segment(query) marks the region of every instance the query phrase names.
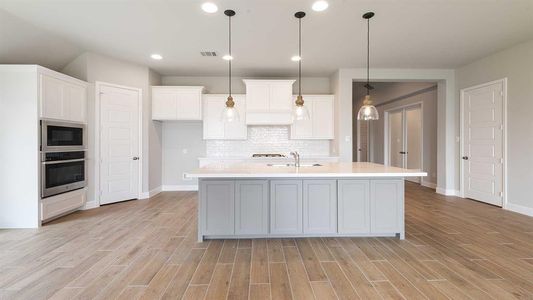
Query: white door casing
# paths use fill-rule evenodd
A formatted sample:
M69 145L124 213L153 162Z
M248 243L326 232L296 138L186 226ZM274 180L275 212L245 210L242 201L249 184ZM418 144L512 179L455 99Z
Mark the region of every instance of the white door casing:
M100 162L99 169L99 199L101 205L132 199L139 198L141 183L141 142L140 129L142 92L140 89L125 87L102 83L97 83L97 90L98 104L97 110L98 118L99 158Z
M504 201L504 177L505 145L504 141L505 135L505 110L506 80L504 79L461 90L461 196L503 207Z

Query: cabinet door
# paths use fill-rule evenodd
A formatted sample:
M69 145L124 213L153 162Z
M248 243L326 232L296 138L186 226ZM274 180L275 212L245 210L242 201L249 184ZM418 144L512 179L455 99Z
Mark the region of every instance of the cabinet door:
M342 234L361 233L370 233L370 180L338 180L338 232Z
M204 95L203 124L203 139L224 139L224 135L225 131L224 124L221 117L222 111L224 108L225 98L221 95Z
M403 212L404 183L402 179L392 180L375 180L371 180L371 188L370 192L371 198L371 233L398 233L402 231L401 224L402 224Z
M68 112L65 110L66 106L64 94L64 82L58 79L45 75L41 75L40 86L41 117L45 118L65 120L66 116Z
M177 94L172 91L153 89L152 96L152 119L157 120L173 120L177 119Z
M312 104L312 113L311 117L312 123L312 132L313 138L318 139L334 139L334 107L333 109L334 102L332 96L327 95L322 98L313 99Z
M270 234L300 234L303 232L302 225L302 180L271 180L270 185Z
M244 95L235 95L233 96L235 103L235 107L239 115L239 120L227 123L224 123L224 139L231 140L246 140L247 138L246 112L246 103ZM222 108L220 112L222 114Z
M241 180L236 182L235 187L235 234L268 234L268 180Z
M274 112L280 111L285 112L290 112L292 109L292 84L284 83L276 83L269 86L269 111Z
M337 193L336 180L303 180L303 233L337 233Z
M196 91L180 91L177 95L177 120L201 120L202 116L201 93Z
M247 89L246 93L247 99L247 111L256 112L268 112L270 108L270 102L269 104L270 94L270 89L268 85L264 84L265 85L247 85L246 89Z
M200 206L202 230L203 235L234 235L234 181L204 180L206 181L200 181Z
M68 108L67 119L72 121L79 122L86 122L87 96L87 91L86 87L72 84L66 84L64 92L65 98L65 103L68 103L65 108Z

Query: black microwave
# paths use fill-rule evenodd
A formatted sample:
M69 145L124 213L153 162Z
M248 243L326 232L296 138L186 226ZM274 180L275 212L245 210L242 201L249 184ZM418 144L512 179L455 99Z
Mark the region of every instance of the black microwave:
M86 149L86 125L81 123L80 123L47 120L40 120L41 134L41 151L44 152L78 151L82 151Z

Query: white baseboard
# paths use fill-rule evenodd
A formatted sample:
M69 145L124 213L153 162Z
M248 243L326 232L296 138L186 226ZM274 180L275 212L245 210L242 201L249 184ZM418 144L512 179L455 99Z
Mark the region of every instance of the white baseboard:
M162 191L198 191L198 185L163 185L162 187Z
M85 203L85 205L81 208L79 209L82 210L86 210L96 208L100 206L98 202L99 201L89 201Z
M438 187L436 187L436 193L448 196L459 196L459 191L451 189L446 189Z
M147 192L143 192L141 195L140 199L147 199L153 197L158 194L162 191L162 186L159 186Z
M434 183L426 181L422 181L421 184L421 185L429 188L436 189L437 186L436 183Z
M515 204L509 203L507 203L504 209L518 213L523 214L528 216L533 217L533 208Z

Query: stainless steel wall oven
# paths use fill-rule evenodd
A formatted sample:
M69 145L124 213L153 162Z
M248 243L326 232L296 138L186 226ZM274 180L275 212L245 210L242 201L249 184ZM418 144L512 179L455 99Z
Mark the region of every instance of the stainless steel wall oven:
M86 187L86 168L85 151L70 151L68 152L41 152L41 197L43 198Z

